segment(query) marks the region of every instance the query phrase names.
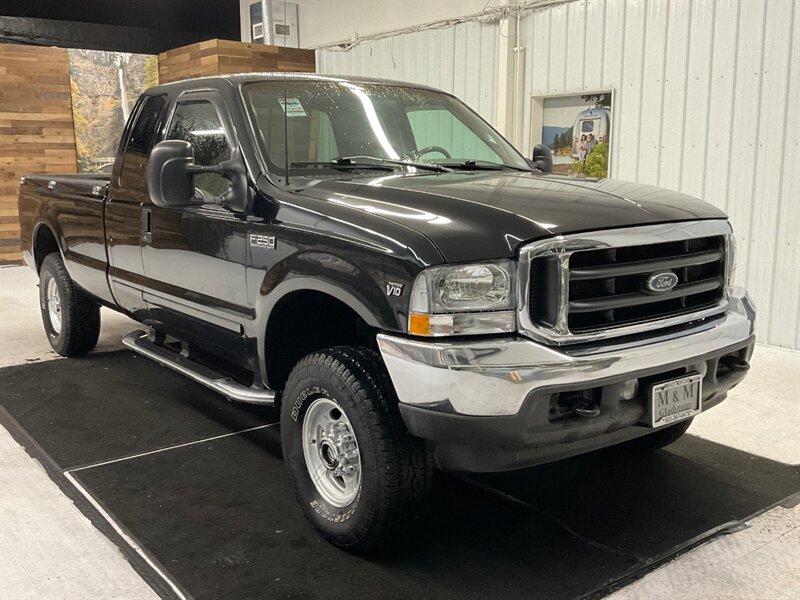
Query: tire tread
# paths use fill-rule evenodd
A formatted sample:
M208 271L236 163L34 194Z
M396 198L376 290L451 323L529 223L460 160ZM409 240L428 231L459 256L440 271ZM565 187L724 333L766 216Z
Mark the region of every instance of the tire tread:
M289 390L309 376L338 378L350 392L360 408L371 432L376 454L376 463L385 467L379 480L379 502L368 529L339 537L321 529L321 535L333 543L354 552L370 552L386 544L401 533L421 509L430 492L433 469L433 459L425 443L409 434L400 414L394 389L387 371L377 352L365 347L339 346L312 353L300 360L290 375L285 389ZM306 499L300 498L297 486L292 483L299 502L303 505Z
M65 357L77 356L90 352L96 345L99 338L100 326L100 313L99 306L74 284L59 253L51 253L44 259L40 272L40 302L43 318L51 345L56 352ZM50 273L58 284L62 308L62 326L60 334L55 341L48 328L49 318L46 307L45 273Z

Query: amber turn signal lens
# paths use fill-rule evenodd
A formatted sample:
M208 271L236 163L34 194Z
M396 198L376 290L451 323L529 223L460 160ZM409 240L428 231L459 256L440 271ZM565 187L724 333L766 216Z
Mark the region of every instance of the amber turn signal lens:
M409 331L413 335L430 335L430 316L426 314L417 314L411 313Z

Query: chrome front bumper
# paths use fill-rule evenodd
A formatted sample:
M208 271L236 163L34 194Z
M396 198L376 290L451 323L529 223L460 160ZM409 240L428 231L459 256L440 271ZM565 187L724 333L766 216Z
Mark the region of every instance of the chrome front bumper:
M377 335L379 347L401 403L412 407L469 416L500 416L517 415L527 398L544 389L590 388L610 381L669 369L670 365L691 363L694 358L699 359L693 368L705 375L706 365L700 358L741 344L753 335L755 312L751 299L742 288L736 288L731 296L729 311L716 318L709 318L688 329L665 330L649 338L632 341L608 340L581 347L552 347L521 337L509 337L448 342L415 340L381 334Z

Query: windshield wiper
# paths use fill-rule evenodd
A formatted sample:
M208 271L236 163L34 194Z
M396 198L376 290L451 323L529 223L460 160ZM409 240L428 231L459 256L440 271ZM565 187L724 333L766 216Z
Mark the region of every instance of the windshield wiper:
M457 162L444 162L438 163L451 169L464 170L500 170L509 169L527 172L531 170L529 169L504 164L481 160L469 159Z
M360 161L355 161L348 159L337 159L332 161L314 161L292 162L290 166L299 168L310 167L325 167L333 169L368 169L390 171L394 171L395 167L391 165L372 162Z
M452 170L445 166L431 163L423 163L393 159L369 156L349 156L339 158L329 162L322 161L315 163L293 163L299 166L328 165L334 168L339 167L371 167L375 168L386 167L393 165L409 167L436 172L451 172Z
M289 166L298 168L319 166L335 169L343 169L366 168L388 170L394 170L395 166L401 166L436 172L451 172L454 170L444 165L429 163L423 163L376 157L368 156L349 156L347 157L341 157L331 161L316 161L294 162Z
M410 167L437 172L449 172L452 170L442 165L430 163L424 163L392 159L368 156L351 156L338 159L340 161L373 161L384 164L396 165Z

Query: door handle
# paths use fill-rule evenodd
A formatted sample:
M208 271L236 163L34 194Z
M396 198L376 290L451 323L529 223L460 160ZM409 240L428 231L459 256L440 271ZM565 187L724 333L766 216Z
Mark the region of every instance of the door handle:
M152 243L152 218L151 209L147 208L143 208L141 214L141 239L143 243Z

